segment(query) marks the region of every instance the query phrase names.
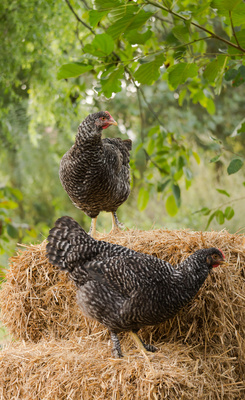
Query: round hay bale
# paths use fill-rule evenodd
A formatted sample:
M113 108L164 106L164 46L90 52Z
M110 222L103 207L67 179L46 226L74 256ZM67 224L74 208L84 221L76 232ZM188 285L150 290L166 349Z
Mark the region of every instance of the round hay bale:
M215 399L232 400L244 398L245 392L243 382L236 380L236 376L232 370L232 358L224 354L220 354L218 363L217 358L209 355L204 359L200 358L198 351L180 343L160 345L160 352L147 356L137 350L127 349L127 355L121 360L110 358L110 350L105 342L100 343L91 335L87 340L40 341L37 345L31 342L12 345L0 352L0 399L47 400L61 399L78 400L102 399L123 400L159 400L163 399L174 400Z

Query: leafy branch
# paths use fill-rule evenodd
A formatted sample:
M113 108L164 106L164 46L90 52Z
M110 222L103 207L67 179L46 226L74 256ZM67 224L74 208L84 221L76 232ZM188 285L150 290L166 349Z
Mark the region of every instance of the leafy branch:
M242 48L239 44L235 35L235 38L237 42L237 45L226 39L220 36L204 27L177 13L159 3L152 0L144 0L146 4L150 4L165 11L182 20L189 23L199 29L209 34L211 37L223 42L227 44L227 45L239 50L245 53L245 49Z
M229 16L231 24L233 34L236 41L238 47L241 51L245 52L245 49L242 48L239 43L235 30L232 18L232 14L230 10L229 11Z
M79 17L73 8L69 1L70 0L65 0L67 4L71 11L74 15L77 20L78 21L85 27L90 30L92 34L96 35L96 34L92 28Z

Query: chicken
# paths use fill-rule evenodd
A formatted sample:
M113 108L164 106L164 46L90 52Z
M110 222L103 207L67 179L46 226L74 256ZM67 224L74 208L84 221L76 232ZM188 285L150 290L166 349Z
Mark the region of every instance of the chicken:
M156 347L143 343L136 334L139 329L145 326L158 324L172 317L194 297L208 276L212 268L224 263L224 254L216 248L199 249L180 264L174 267L169 263L150 255L143 254L122 246L102 241L98 241L91 237L71 217L62 217L55 222L55 227L50 230L48 238L47 255L50 263L68 272L71 279L75 282L77 289L77 298L78 304L85 315L98 321L109 329L113 345L113 356L118 357L123 357L117 333L125 331L130 331L138 346L148 351L155 351Z
M97 217L101 211L112 212L112 226L113 230L117 230L120 224L117 218L116 211L121 204L126 201L130 193L129 164L129 152L133 144L130 139L124 140L117 138L101 138L102 130L107 128L112 125L117 125L117 123L106 110L100 112L88 115L85 119L79 126L74 145L66 152L61 161L59 173L61 184L69 196L75 206L82 210L87 215L92 218L92 222L90 230L91 236L95 236L96 228L96 221Z

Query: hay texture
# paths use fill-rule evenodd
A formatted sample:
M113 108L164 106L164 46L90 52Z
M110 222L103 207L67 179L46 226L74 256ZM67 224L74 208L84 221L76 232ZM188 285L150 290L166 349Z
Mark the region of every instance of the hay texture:
M0 318L14 338L24 340L25 342L12 344L0 352L0 399L163 399L241 399L245 398L245 262L245 252L244 237L240 235L232 235L225 231L217 232L201 232L158 230L145 232L136 230L130 230L113 235L108 235L101 238L169 261L173 264L179 263L199 248L219 247L224 253L230 266L216 268L209 277L193 301L188 305L173 319L159 326L142 329L141 336L146 342L151 342L159 348L159 352L146 356L136 349L127 333L121 335L122 350L125 357L121 360L112 360L107 330L101 325L84 317L77 306L75 289L65 273L50 265L45 256L45 241L39 245L29 247L12 258L10 269L0 294L2 313Z

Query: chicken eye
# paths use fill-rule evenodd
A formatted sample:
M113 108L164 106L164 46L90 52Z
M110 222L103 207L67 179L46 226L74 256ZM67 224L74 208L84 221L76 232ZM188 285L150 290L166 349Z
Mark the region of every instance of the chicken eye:
M106 120L106 117L101 117L101 120L104 120L102 121Z

